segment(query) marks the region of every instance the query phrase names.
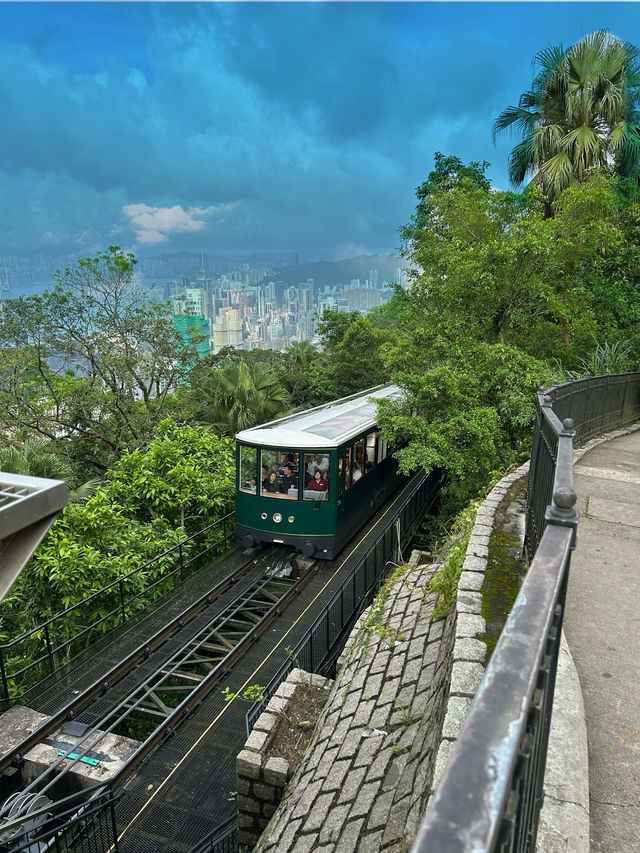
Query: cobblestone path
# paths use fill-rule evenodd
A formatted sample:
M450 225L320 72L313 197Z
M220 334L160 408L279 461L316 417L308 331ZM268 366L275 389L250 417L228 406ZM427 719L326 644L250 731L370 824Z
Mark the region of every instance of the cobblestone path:
M364 613L342 656L336 684L321 715L314 738L283 799L255 850L261 853L286 853L372 851L406 851L415 835L430 790L436 753L439 747L451 664L451 650L454 616L431 622L436 593L425 594L425 586L437 567L410 565L408 569L390 585L386 599Z

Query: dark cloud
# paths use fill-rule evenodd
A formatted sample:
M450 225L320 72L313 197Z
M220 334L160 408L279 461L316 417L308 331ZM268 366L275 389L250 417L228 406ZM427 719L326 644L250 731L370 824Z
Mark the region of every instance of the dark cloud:
M4 130L0 137L0 189L7 224L0 239L0 252L16 252L48 246L88 250L115 242L142 250L204 248L217 250L287 249L338 254L345 245L380 252L397 247L397 227L411 216L415 188L432 166L434 151L456 154L465 160L491 160L495 184L506 188L507 138L493 148L490 129L495 115L529 85L533 52L554 41L570 42L602 25L635 43L640 42L640 17L634 4L574 4L230 3L40 4L34 17L31 4L0 5L0 92ZM156 235L136 227L132 210L161 226Z

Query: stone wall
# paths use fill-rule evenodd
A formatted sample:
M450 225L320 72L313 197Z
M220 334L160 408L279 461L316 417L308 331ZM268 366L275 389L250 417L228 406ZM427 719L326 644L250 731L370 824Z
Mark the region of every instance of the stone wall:
M427 592L427 584L439 567L419 564L422 555L414 551L407 571L395 579L360 618L339 661L335 686L318 722L311 744L256 848L259 853L306 853L315 849L335 853L357 851L395 853L409 849L430 796L442 772L484 673L487 653L481 591L485 575L495 512L514 483L528 475L528 463L500 480L478 509L458 587L456 605L446 618L431 621L437 594Z
M417 564L420 555L415 552L406 571L385 587L372 606L360 619L341 658L338 676L301 764L287 787L286 794L255 849L261 853L305 853L312 850L335 851L405 851L416 832L431 785L451 671L451 656L455 626L455 613L433 622L431 618L437 595L426 588L438 566Z
M486 633L486 625L482 613L482 592L489 552L489 542L496 512L511 487L518 481L528 476L529 461L502 478L490 492L477 511L476 518L468 544L462 572L460 576L455 611L455 634L453 646L451 679L446 711L434 774L434 787L442 773L485 671L487 646L481 637Z
M286 713L300 684L308 684L310 675L296 667L279 687L258 719L242 751L237 758L238 839L240 844L253 847L281 801L286 783L291 777L289 762L280 757L268 756L280 715ZM312 675L313 684L321 688L330 686L333 682L318 675Z

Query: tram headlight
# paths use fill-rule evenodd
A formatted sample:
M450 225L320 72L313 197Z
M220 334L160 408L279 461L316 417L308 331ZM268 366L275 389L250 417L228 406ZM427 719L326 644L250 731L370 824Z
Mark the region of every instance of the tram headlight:
M264 511L261 515L261 519L264 520L268 519L267 518L267 513L265 512Z
M281 513L274 513L273 517L273 521L276 523L280 523L282 521L282 517Z
M295 520L294 516L292 515L291 514L288 518L288 522L291 523L293 523Z

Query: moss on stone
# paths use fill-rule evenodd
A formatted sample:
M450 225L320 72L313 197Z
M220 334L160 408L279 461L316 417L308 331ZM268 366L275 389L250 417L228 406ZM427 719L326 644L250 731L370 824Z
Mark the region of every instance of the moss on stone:
M521 582L526 572L526 566L522 554L522 544L518 524L518 516L523 511L527 480L523 478L512 485L497 509L494 518L493 530L490 537L487 564L484 582L481 589L482 599L482 615L486 622L487 629L485 635L479 638L486 641L489 660L519 591Z

